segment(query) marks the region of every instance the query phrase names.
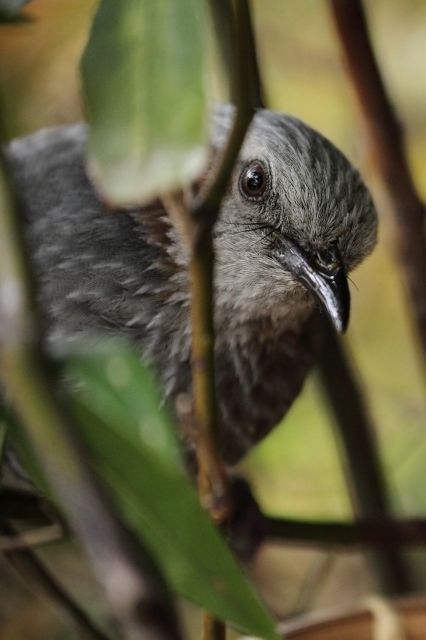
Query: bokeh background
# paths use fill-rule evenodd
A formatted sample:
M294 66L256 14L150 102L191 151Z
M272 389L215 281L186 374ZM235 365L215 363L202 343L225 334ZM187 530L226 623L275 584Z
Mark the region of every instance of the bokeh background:
M260 61L269 107L298 116L332 140L358 167L371 188L380 216L380 243L372 256L352 277L353 310L350 328L345 340L361 382L376 429L395 515L426 518L426 381L396 263L392 256L392 227L358 124L354 102L343 71L326 1L311 0L284 2L280 0L254 0L253 6ZM27 134L42 127L73 122L85 117L77 68L97 0L34 0L25 10L35 19L25 26L0 26L0 86L9 126L3 138ZM249 478L260 503L269 514L309 519L351 520L352 511L332 422L314 373L284 422L240 465L240 472ZM375 48L384 78L405 130L412 170L419 191L426 200L426 2L422 0L369 0L365 3ZM272 610L284 618L296 610L355 603L362 596L377 590L377 583L361 553L339 554L294 547L271 545L262 549L250 570ZM71 637L52 607L44 599L34 595L1 564L0 579L0 640ZM89 608L97 609L96 589L74 547L62 544L42 552L52 568ZM426 589L426 554L419 550L407 553L420 590ZM183 614L192 622L194 613L186 608Z

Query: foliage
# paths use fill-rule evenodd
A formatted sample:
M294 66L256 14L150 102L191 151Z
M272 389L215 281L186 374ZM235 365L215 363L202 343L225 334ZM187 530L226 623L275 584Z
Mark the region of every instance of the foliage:
M166 412L159 408L159 395L148 371L130 349L117 346L98 353L71 356L66 368L83 392L75 406L78 426L91 454L93 463L104 480L125 521L147 545L176 593L191 600L246 632L266 638L275 638L274 626L249 587L239 568L198 502L195 492L182 473L178 458L174 431Z
M198 175L205 159L204 140L205 106L203 68L204 51L201 18L202 4L189 0L177 2L170 0L152 2L103 0L95 17L90 39L83 58L82 68L86 101L91 128L88 152L89 167L96 184L107 200L116 204L134 204L189 181Z
M21 407L20 420L11 425L25 457L45 491L57 501L83 539L96 566L96 539L93 535L93 515L81 515L81 530L75 504L85 510L85 500L100 512L102 521L112 528L112 549L122 530L105 511L101 496L85 472L86 462L96 473L124 528L131 530L139 542L142 557L147 549L159 572L147 570L151 577L164 575L173 590L245 632L273 640L277 637L272 619L264 610L220 536L200 506L195 493L182 471L172 423L164 411L160 410L161 399L147 370L128 348L116 346L107 351L72 355L65 364L67 379L75 383L79 397L72 399L62 392L60 401L49 385L58 386L58 379L52 378L39 357L38 348L17 334L7 356L15 376L11 382L14 393L30 391ZM205 107L202 22L195 0L177 3L167 0L152 2L102 0L83 60L84 89L91 126L87 163L98 188L108 201L123 205L140 203L142 199L181 185L199 174L205 157L204 140ZM24 279L17 310L28 312L25 324L35 324L31 285L26 279L25 259L21 255L20 274L11 271L11 276ZM21 241L13 217L13 204L4 213L5 226L17 250ZM86 454L84 461L75 460L74 436L66 431L71 427L67 413ZM43 409L33 420L30 404L35 399L34 410ZM5 188L5 201L13 202ZM30 373L22 376L22 367Z

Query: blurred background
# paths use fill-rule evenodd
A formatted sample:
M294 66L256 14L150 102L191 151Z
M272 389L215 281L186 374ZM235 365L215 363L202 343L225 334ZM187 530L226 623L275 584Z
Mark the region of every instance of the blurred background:
M352 98L340 60L327 3L311 0L284 3L280 0L256 0L252 1L260 61L269 107L295 115L328 136L358 167L371 188L381 218L379 247L352 277L353 310L350 328L345 340L369 404L388 481L394 513L400 516L426 517L426 384L397 267L392 256L392 228L386 213L386 205L365 152ZM10 128L2 134L7 139L48 126L78 121L84 117L77 67L87 36L96 0L34 0L25 11L35 19L25 26L0 26L0 87ZM295 518L351 520L352 512L333 426L314 373L284 423L241 463L239 471L248 478L263 509L269 514ZM425 0L368 0L365 4L376 53L391 97L405 128L412 170L422 197L426 199L426 5ZM361 553L337 554L281 545L263 548L250 570L270 608L282 618L297 610L356 603L361 596L376 591L378 586ZM47 601L32 594L2 563L0 574L0 639L72 637ZM62 544L42 551L54 572L62 578L87 606L96 608L96 590L73 546ZM420 550L407 553L421 591L426 589L426 554ZM184 615L192 620L192 612L186 607Z

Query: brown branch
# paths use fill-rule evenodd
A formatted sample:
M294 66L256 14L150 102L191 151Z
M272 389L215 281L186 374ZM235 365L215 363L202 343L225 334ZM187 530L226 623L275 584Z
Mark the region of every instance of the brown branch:
M208 612L204 612L203 621L203 640L226 640L226 628L225 624L221 621L215 618Z
M230 0L208 0L214 31L215 38L217 43L217 48L225 75L229 83L232 76L232 71L234 62L233 47L233 36L232 29L234 16L233 15L233 9Z
M329 322L322 316L322 332L323 344L319 355L318 364L321 385L324 389L326 398L333 413L344 448L345 463L348 468L345 475L348 480L351 499L356 514L366 518L387 518L390 508L383 471L377 448L374 428L362 393L341 340Z
M248 69L250 84L250 100L251 106L257 109L265 108L265 103L264 90L258 62L257 52L254 28L250 10L250 0L242 5L241 11L243 12L242 23L245 27L247 43L246 46L247 56L245 62Z
M194 397L194 416L198 430L197 453L199 494L201 502L208 508L211 516L223 529L232 510L229 484L224 463L220 454L220 436L216 396L214 350L215 344L214 319L214 296L213 273L215 259L212 232L242 144L256 108L261 95L260 80L256 57L253 31L248 0L235 0L232 7L231 0L210 0L216 30L221 29L221 22L228 21L223 33L217 36L230 73L231 92L236 108L234 120L226 146L218 158L212 174L192 204L190 215L193 225L193 238L190 265L192 335L192 378ZM203 640L224 640L226 633L225 624L204 611Z
M389 521L391 512L383 471L374 436L374 431L363 396L344 350L343 346L330 322L324 318L322 324L324 344L321 350L318 364L320 379L325 391L325 396L331 407L344 451L344 461L348 467L345 476L349 482L349 488L356 515L362 518ZM412 590L413 586L408 567L397 550L376 550L372 559L384 591L390 594L401 594Z
M426 546L426 520L416 519L410 519L399 521L389 519L377 521L371 520L363 520L353 523L317 522L298 521L278 518L265 517L266 539L270 542L278 542L332 548L336 551L346 551L350 548L369 547L376 547L380 549L392 549L403 546Z
M11 535L0 535L0 551L4 552L40 546L60 540L64 540L64 532L61 526L57 524L52 524L50 525Z
M230 508L226 472L219 453L220 447L214 368L214 305L213 280L214 250L212 238L212 229L219 213L221 203L232 175L234 165L255 110L251 102L253 80L247 69L246 61L251 45L250 35L251 31L250 15L247 0L235 0L235 16L231 23L230 31L234 48L232 69L233 73L232 82L236 99L236 111L232 128L227 143L214 168L212 176L195 200L191 209L191 217L193 221L193 243L190 267L192 314L192 369L195 419L199 428L198 451L199 481L201 501L207 505L214 519L220 522L226 519ZM233 15L229 6L228 16Z
M52 509L50 505L43 499L36 495L14 489L0 488L0 523L5 520L13 519L20 520L30 520L41 525L51 524L52 520L50 517ZM55 522L57 519L55 511Z
M396 229L394 240L401 270L405 283L422 349L423 357L426 361L426 243L424 230L425 208L418 195L412 179L404 146L402 131L386 91L374 54L362 5L359 0L329 0L335 25L340 41L344 61L360 110L364 127L367 133L366 140L371 150L389 202L389 209L392 214Z
M6 559L9 563L21 576L25 582L31 582L39 591L40 587L44 593L58 605L61 611L63 611L67 618L72 620L79 630L83 638L87 640L108 640L107 636L102 633L93 623L87 615L73 599L53 577L35 554L30 550L13 550L4 553ZM12 531L8 526L2 526L1 529L5 534L11 535Z

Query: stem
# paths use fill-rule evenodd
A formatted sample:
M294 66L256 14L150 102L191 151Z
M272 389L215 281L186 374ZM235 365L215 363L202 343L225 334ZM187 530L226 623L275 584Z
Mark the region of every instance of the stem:
M204 611L203 622L203 640L226 640L226 627L224 623L212 617L210 613Z
M18 551L8 551L4 553L5 557L10 564L23 578L27 582L33 583L35 587L42 589L47 596L55 601L63 612L77 625L83 637L87 640L109 640L100 630L99 631L87 615L57 581L53 577L42 563L32 551L28 550L20 550ZM0 527L4 533L10 534L10 528Z
M192 378L194 397L194 412L198 430L197 454L199 492L201 503L207 506L213 519L224 527L232 508L226 470L220 454L220 436L216 396L214 350L215 344L214 321L214 249L212 237L212 230L215 223L243 141L258 103L252 104L261 94L260 83L248 0L235 0L233 12L230 2L211 0L216 29L223 27L224 19L229 21L226 29L218 37L227 68L231 70L231 93L236 105L235 119L226 146L217 163L212 177L193 204L191 214L194 227L190 268L192 335ZM227 628L223 622L213 618L208 612L204 612L204 640L225 640ZM252 71L246 62L251 59ZM229 41L224 40L224 34L229 37ZM229 65L230 50L232 61Z
M364 128L367 134L366 139L374 158L377 170L382 181L396 229L394 240L396 252L422 350L424 365L426 365L426 242L424 230L425 208L415 188L409 168L404 146L402 129L387 94L373 50L362 5L359 0L330 0L330 7L341 46L343 58L360 110Z
M264 88L263 88L258 61L254 29L250 11L250 0L247 0L247 2L243 3L241 9L241 21L244 26L247 40L246 48L247 52L247 56L245 63L248 68L250 83L250 102L252 107L256 109L261 109L265 108Z
M268 541L287 543L292 545L297 544L305 546L327 548L333 547L333 551L348 551L348 547L361 548L369 547L392 548L403 546L426 546L426 520L411 519L400 521L390 520L360 520L354 523L318 522L297 521L280 518L265 517L265 528Z
M46 526L11 535L0 535L0 551L10 551L40 546L63 539L64 537L64 533L61 527L56 524Z
M35 524L40 524L41 527L52 523L53 518L49 517L53 511L51 505L38 496L19 490L4 488L0 488L0 525L5 520L11 519L24 520L30 520ZM64 524L61 522L58 514L54 512L55 517L54 520L59 522L63 530L65 530Z
M236 98L236 112L233 125L227 144L216 165L213 176L193 205L191 212L194 223L193 246L190 267L192 311L192 368L195 418L199 428L198 456L200 497L203 504L208 504L213 518L220 522L225 520L230 509L225 468L219 454L219 429L217 415L217 404L214 371L214 302L213 282L214 254L212 229L219 213L221 203L232 175L233 168L250 122L254 114L254 108L251 103L251 90L252 80L245 64L250 46L250 15L247 0L235 0L235 18L231 23L232 43L234 47L232 84ZM233 15L230 9L228 15Z
M363 518L381 521L389 521L391 512L383 473L374 436L374 431L361 392L353 375L342 345L329 321L325 320L323 324L324 345L319 358L319 368L320 378L327 399L334 415L338 432L344 448L344 458L349 469L345 475L349 480L349 486L355 512ZM379 579L385 592L391 594L405 593L414 589L407 566L399 552L395 549L375 551L373 559Z

